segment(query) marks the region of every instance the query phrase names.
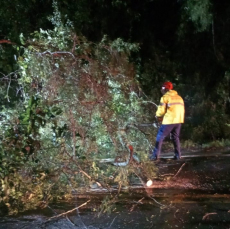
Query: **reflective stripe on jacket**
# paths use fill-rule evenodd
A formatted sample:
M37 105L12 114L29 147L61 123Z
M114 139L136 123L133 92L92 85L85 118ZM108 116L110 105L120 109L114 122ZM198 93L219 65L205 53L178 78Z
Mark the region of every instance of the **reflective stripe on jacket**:
M163 124L171 124L184 123L184 113L185 115L184 103L183 99L178 94L175 90L170 90L164 94L161 98L160 103L156 112L156 116L159 117L163 117L162 125Z

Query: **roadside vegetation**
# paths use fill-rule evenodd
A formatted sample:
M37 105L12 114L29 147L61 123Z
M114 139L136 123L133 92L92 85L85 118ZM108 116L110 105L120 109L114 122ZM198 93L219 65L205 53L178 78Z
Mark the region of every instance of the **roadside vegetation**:
M117 167L111 164L100 164L100 159L118 157L120 162L127 161L130 156L130 146L134 147L135 153L143 162L146 174L150 177L154 175L155 169L147 160L149 151L151 147L150 140L136 125L142 122L150 122L152 118L152 112L155 108L152 104L148 105L148 99L143 93L137 80L134 65L129 58L132 52L138 52L138 45L124 42L120 39L110 41L105 37L98 44L90 42L84 37L73 33L70 21L62 25L59 12L55 11L54 17L50 19L54 25L54 30L41 30L35 32L27 39L21 35L21 46L14 47L18 50L16 55L18 68L15 72L4 76L9 88L12 80L14 84L14 90L17 90L18 100L12 108L8 108L2 111L1 130L2 134L1 145L1 176L2 190L1 205L8 209L10 214L40 206L44 207L51 201L61 198L69 198L78 190L86 190L93 183L109 189L111 183L115 184L120 188L129 186L129 176L137 174L139 169L132 165L127 166L127 168ZM12 100L10 94L6 91L7 100ZM150 106L154 109L148 111Z

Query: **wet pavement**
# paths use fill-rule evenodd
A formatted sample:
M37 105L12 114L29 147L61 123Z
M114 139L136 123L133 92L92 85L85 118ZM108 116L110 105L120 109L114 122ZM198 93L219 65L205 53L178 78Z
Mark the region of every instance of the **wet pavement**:
M173 153L162 153L160 161L153 162L158 168L158 172L157 177L152 178L153 184L148 188L136 183L121 192L118 200L113 193L106 193L105 190L97 189L89 190L89 192L81 195L76 195L76 198L70 203L60 203L53 205L46 209L28 212L16 217L4 217L0 218L0 229L45 229L70 229L74 228L95 229L139 229L158 228L165 229L169 228L204 229L219 229L230 228L230 149L218 150L194 152L190 151L183 152L182 159L178 161L172 160ZM99 206L105 195L113 200L110 214L99 214L101 210ZM77 211L73 211L68 214L64 213L85 203L90 199L91 200ZM59 217L56 216L63 214Z

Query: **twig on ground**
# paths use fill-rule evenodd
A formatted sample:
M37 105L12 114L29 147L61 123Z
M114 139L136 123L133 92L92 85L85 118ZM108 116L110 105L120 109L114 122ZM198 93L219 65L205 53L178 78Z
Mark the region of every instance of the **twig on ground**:
M150 196L148 197L154 201L154 202L163 207L164 207L166 206L162 204L157 201L156 200L156 199Z
M108 229L110 229L112 225L117 217L118 216L114 217L114 218L111 223Z
M178 208L174 214L174 218L181 222L185 222L180 218L177 218L176 214L179 213L179 209Z
M130 210L131 213L138 204L143 204L142 201L145 197L144 197L142 198L141 199L137 201L133 201L134 204L132 206Z
M80 208L80 207L84 206L89 202L91 201L89 199L88 201L77 207L73 209L66 212L60 214L56 216L54 216L48 219L49 220L63 216L64 216L69 213L70 213Z
M142 197L141 199L137 201L133 201L133 203L138 204L143 204L142 201L145 197Z
M71 221L67 215L66 214L66 218L70 223L70 224L76 227L77 225ZM87 229L87 228L84 224L84 228Z
M18 229L22 229L28 226L29 225L23 225L23 226Z
M207 213L202 217L202 221L203 220L209 219L207 218L211 215L216 215L218 213L214 212L212 213Z
M177 176L185 165L187 163L183 163L179 170L178 171L174 176L175 178Z
M47 206L50 210L51 208L51 211L55 214L57 214L57 212L52 209L48 204Z

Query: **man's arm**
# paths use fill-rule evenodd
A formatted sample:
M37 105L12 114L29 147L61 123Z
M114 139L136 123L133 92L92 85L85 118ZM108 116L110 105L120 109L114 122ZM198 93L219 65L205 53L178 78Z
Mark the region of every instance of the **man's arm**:
M166 101L165 96L162 96L160 102L160 103L156 112L156 117L158 118L162 118L163 120L163 116L165 115L167 109L165 108L167 108L167 104Z

